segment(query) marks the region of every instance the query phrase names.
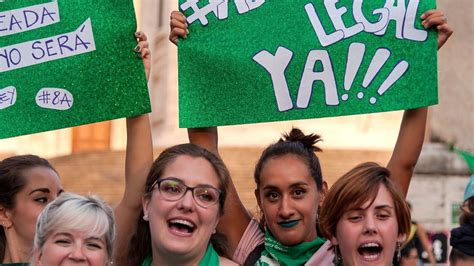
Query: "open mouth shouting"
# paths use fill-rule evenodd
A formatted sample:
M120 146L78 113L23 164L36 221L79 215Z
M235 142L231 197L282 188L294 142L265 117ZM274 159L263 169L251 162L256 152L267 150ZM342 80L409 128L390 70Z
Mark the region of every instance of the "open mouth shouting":
M181 236L191 236L196 229L196 226L192 221L184 219L170 219L172 220L168 220L168 227L171 232L176 235Z
M380 258L383 249L382 245L376 242L369 242L363 244L359 246L357 250L358 254L362 257L362 259L369 262L376 261Z

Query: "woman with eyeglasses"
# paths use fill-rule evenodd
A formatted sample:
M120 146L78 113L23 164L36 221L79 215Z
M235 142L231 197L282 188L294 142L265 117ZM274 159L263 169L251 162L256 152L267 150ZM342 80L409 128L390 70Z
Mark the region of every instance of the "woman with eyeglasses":
M214 248L212 236L216 231L216 227L222 214L229 180L229 173L221 159L208 151L194 144L181 144L164 150L153 164L146 181L145 192L143 199L143 215L137 223L137 230L133 238L129 252L129 265L237 265L231 261L219 256Z

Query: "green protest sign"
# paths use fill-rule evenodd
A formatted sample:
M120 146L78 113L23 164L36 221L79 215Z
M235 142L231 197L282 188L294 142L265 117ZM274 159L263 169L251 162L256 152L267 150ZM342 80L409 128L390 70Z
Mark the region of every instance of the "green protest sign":
M133 49L137 44L133 35L136 28L136 24L132 0L112 0L100 1L78 0L12 0L0 3L0 138L9 137L141 114L150 111L150 107L146 82L142 61L134 54Z
M256 0L214 1L180 0L180 9L187 18L190 33L187 38L179 41L179 106L181 127L200 127L336 116L416 108L437 103L437 79L436 32L423 30L420 17L425 11L435 8L435 0L375 0L371 1L353 0L312 1L308 0Z

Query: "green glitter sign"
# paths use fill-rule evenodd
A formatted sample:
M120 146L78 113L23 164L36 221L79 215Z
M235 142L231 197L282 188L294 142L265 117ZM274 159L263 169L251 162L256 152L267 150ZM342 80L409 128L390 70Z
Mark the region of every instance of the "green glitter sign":
M100 1L78 0L12 0L0 3L0 138L4 138L39 132L142 114L150 111L150 106L144 70L142 61L133 52L136 42L133 35L136 27L132 0L114 0Z
M190 34L179 43L179 106L181 127L202 127L337 116L416 108L437 103L437 49L436 32L423 30L420 17L426 11L436 7L435 0L418 1L384 0L363 1L359 0L321 1L299 0L254 0L212 1L180 0L180 9L187 18Z

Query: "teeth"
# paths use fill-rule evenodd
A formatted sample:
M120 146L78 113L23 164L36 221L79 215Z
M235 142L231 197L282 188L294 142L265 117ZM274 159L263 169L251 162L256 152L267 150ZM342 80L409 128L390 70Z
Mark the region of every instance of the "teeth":
M363 248L368 247L379 247L379 244L377 243L367 243L365 244L364 244L360 247L365 247Z
M173 219L175 220L171 220L170 223L174 223L181 224L187 226L191 228L194 228L194 225L190 222L185 220L179 219Z
M373 260L377 259L378 255L366 255L365 254L364 259L369 260Z

